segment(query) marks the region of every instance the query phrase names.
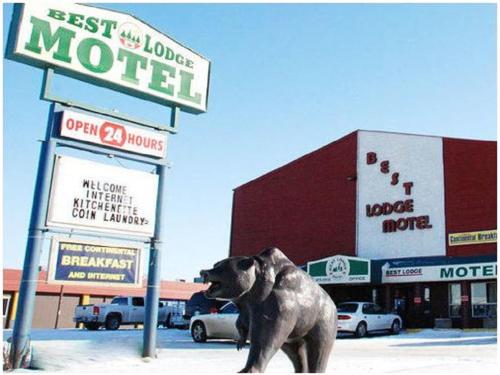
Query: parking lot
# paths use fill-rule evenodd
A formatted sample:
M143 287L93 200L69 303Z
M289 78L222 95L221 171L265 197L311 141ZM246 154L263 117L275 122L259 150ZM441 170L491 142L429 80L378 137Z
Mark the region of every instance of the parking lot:
M158 329L158 356L156 360L146 361L140 358L143 330L127 329L115 331L91 331L71 329L61 330L33 330L33 365L41 370L54 371L87 371L197 373L235 373L244 366L248 352L248 347L238 353L233 342L220 340L199 344L193 342L188 331L173 329ZM403 373L407 374L472 374L481 369L481 373L494 373L497 369L497 360L496 331L423 330L418 332L402 332L399 336L375 335L360 340L346 334L336 340L327 373L377 374ZM270 363L267 373L291 373L293 369L286 356L280 351ZM4 345L12 331L7 329L4 333Z

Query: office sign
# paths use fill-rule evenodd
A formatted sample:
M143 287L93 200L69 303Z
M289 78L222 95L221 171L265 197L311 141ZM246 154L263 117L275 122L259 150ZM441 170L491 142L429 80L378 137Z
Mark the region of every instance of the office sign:
M105 120L101 118L69 110L63 111L60 127L60 132L61 136L122 150L162 158L166 156L166 143L167 139L166 135L156 131L152 131L120 123L112 122Z
M7 55L8 58L42 68L52 67L59 72L94 84L111 88L124 93L163 104L176 105L188 112L197 113L206 112L207 106L210 62L200 55L131 15L90 6L60 2L49 5L45 2L32 1L25 4L16 6Z
M49 262L47 282L52 283L75 285L96 285L119 286L142 287L142 248L119 244L83 241L70 239L53 238Z
M102 164L72 157L58 155L56 159L53 175L47 220L47 226L62 227L152 237L154 232L155 215L158 184L158 176L150 173Z
M340 255L326 258L320 260L307 263L307 273L316 281L320 284L362 283L366 283L370 282L370 261L367 259L362 259L354 257L351 257Z

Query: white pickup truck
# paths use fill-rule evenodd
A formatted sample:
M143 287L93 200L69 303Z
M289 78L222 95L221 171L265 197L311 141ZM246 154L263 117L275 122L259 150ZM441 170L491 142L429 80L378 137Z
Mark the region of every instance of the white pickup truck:
M77 305L75 309L74 321L78 323L83 323L85 328L89 330L96 330L103 326L108 330L117 330L121 325L134 324L144 324L145 309L144 298L140 297L117 296L109 303L81 305ZM169 310L167 306L160 302L158 314L158 324L166 325L167 321L167 317Z

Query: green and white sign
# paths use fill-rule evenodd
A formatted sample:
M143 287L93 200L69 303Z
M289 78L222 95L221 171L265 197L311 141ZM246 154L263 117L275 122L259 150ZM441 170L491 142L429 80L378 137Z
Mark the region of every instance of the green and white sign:
M307 267L308 274L316 281L320 284L331 284L354 283L366 283L370 282L370 262L368 259L364 259L339 255L326 258L312 262L308 262Z
M425 266L401 267L391 268L388 262L382 268L382 283L400 283L409 282L432 281L447 281L492 279L497 277L497 266L496 262L485 262L483 263L456 264Z
M7 54L8 58L42 68L51 67L63 74L161 104L178 106L185 111L193 113L205 112L207 108L210 62L195 52L136 18L126 14L94 7L62 2L55 3L51 6L44 2L33 1L22 5L16 5Z

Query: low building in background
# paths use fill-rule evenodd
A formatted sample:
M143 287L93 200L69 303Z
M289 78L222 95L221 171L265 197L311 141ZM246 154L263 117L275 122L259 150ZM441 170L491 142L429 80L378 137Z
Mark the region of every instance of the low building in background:
M359 130L234 189L230 255L254 255L266 247L277 246L294 262L302 267L323 286L336 303L361 300L372 301L400 314L406 327L450 326L467 328L496 326L497 288L497 142Z
M36 294L35 307L33 319L33 328L75 328L76 324L73 320L75 307L79 304L86 304L109 303L114 296L146 296L146 279L141 288L119 287L97 287L66 285L47 283L47 272L42 270L39 274L39 279ZM13 328L17 305L22 271L17 269L3 269L3 328ZM195 283L172 281L161 281L160 300L165 301L169 304L182 304L190 298L196 292L206 289L206 285Z

